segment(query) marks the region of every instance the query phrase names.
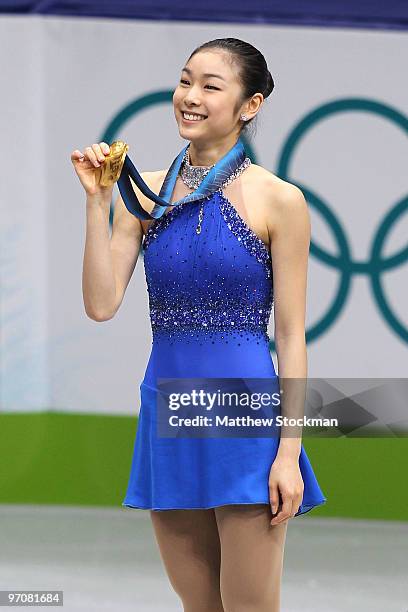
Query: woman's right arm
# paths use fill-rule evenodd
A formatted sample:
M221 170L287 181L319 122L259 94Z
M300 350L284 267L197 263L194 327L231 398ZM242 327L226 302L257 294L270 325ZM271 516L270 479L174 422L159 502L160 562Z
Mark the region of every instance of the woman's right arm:
M109 217L111 200L107 201L100 197L87 195L86 206L86 236L83 265L82 286L84 305L86 313L90 318L96 321L105 321L113 318L122 302L126 290L137 262L143 236L143 232L140 220L127 210L120 195L115 202L112 236L109 236Z
M137 261L143 236L143 230L140 220L128 211L120 195L115 202L112 236L109 235L109 218L113 187L100 187L96 173L98 161L102 164L109 151L109 146L105 143L99 143L86 148L84 153L76 149L71 155L75 170L86 192L86 236L83 265L82 287L85 312L94 321L105 321L112 318L120 306ZM151 175L158 174L149 172L140 174L147 183ZM141 195L138 189L138 198L144 206Z

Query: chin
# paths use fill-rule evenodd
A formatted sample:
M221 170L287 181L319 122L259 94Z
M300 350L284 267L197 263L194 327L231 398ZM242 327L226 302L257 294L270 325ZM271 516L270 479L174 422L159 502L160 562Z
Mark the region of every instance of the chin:
M192 141L201 141L202 139L206 139L210 136L209 135L207 131L204 131L199 134L198 135L198 130L186 128L185 126L181 125L179 125L179 133L181 137L187 140Z

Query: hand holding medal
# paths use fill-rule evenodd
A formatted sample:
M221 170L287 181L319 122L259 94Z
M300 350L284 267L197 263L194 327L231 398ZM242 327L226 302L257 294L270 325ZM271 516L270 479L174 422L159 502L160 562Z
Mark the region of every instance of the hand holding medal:
M121 174L122 169L129 146L124 142L119 140L114 142L110 145L110 151L102 165L98 170L99 172L98 179L99 177L99 184L103 187L108 187L113 186L115 182L117 182Z
M109 145L104 142L98 144L94 144L90 147L86 147L84 153L78 150L73 151L71 155L71 160L73 164L80 181L88 195L96 195L107 192L111 195L111 191L115 183L119 179L127 152L130 148L125 142L118 140Z

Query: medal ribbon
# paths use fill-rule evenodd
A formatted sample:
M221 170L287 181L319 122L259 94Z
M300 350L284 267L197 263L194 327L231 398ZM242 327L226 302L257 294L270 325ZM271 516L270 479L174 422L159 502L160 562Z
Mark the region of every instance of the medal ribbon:
M189 201L204 199L219 189L230 176L245 160L246 154L242 139L240 137L235 145L221 158L204 178L196 190L177 201L172 203L170 201L184 156L189 144L181 151L173 161L167 173L158 196L147 185L128 156L126 154L120 177L117 182L120 193L128 211L138 218L145 220L160 218L169 206L176 206ZM131 182L130 177L145 196L155 203L150 214L141 206Z

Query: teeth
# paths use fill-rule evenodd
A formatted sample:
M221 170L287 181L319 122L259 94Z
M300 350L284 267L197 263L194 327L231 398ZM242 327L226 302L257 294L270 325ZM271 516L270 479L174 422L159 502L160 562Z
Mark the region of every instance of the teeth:
M187 114L183 112L183 117L189 120L197 120L195 121L203 120L205 117L197 115L191 114Z

